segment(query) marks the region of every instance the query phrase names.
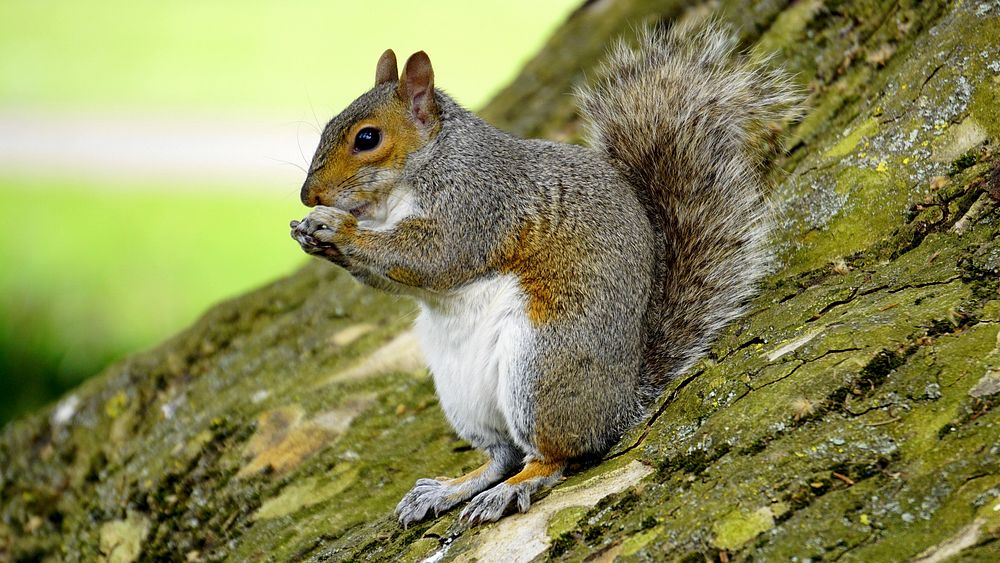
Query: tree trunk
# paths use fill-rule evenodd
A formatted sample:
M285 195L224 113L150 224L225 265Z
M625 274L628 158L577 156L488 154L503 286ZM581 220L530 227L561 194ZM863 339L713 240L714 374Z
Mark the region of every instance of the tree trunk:
M46 410L7 426L0 437L0 560L325 560L546 558L730 560L1000 560L1000 316L1000 222L994 209L1000 196L1000 77L1000 6L994 1L936 3L818 0L745 2L724 0L709 7L735 26L746 47L789 68L810 95L809 115L787 133L790 141L773 194L781 228L775 239L781 262L744 318L728 329L708 358L670 386L646 423L627 435L603 462L578 468L523 515L463 530L452 512L404 531L391 510L418 477L458 474L479 464L480 456L450 432L408 330L413 304L363 288L330 264L314 261L290 277L214 308L194 326L159 347L113 366ZM644 20L690 17L681 1L596 0L575 12L516 80L481 112L495 124L518 134L574 141L580 137L570 86L590 75L610 39Z

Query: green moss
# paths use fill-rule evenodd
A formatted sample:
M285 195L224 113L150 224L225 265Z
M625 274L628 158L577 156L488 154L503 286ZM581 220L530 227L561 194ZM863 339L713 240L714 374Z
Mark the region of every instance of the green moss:
M650 529L631 536L624 541L621 546L621 555L627 557L637 553L650 543L656 539L662 534L664 530L656 530Z
M914 350L911 348L901 352L893 350L882 350L877 353L874 358L865 365L856 381L857 386L864 392L869 392L882 385L888 375L894 370L905 363L907 356Z
M820 0L809 0L797 3L780 12L770 26L753 45L753 53L759 57L772 56L777 53L781 53L784 58L790 58L791 51L801 47L801 40L806 28L823 6Z
M995 78L995 71L988 71L984 68L991 59L978 58L970 61L980 73L993 72L994 76L991 80L985 80L977 84L969 106L969 115L985 130L987 138L994 143L1000 138L1000 83ZM989 49L995 46L996 22L980 21L977 30L970 30L965 40L979 44L984 50L980 53L989 53ZM991 60L995 64L996 56ZM976 47L970 44L971 49Z
M847 132L843 138L839 141L823 155L828 158L838 159L847 155L854 151L857 146L864 138L869 137L878 131L878 122L875 118L870 118L857 127Z
M119 417L124 413L128 403L128 394L123 390L116 393L113 397L108 400L105 404L104 412L108 417L113 419Z
M425 560L435 552L441 548L440 542L434 538L421 538L412 542L407 549L397 560L399 561L416 563Z
M842 256L848 256L868 248L888 234L894 226L899 224L909 203L910 194L905 191L903 180L898 170L885 170L854 167L846 167L837 172L835 192L848 198L849 203L835 213L821 230L812 231L802 236L799 242L800 248L789 260L789 269L792 274L824 266Z
M988 322L996 322L1000 321L1000 299L993 299L986 302L983 306L981 313L982 320Z
M300 509L330 500L345 490L357 477L357 469L346 466L340 468L329 476L321 479L317 477L308 478L287 487L281 491L280 495L266 500L254 514L253 519L264 519L275 518L292 514Z
M553 558L557 558L576 544L576 539L574 535L568 532L564 532L553 539L548 552L549 556Z
M581 519L589 510L579 506L571 506L560 511L551 518L548 525L548 535L553 538L558 538L567 534L576 528L578 523Z
M949 170L949 175L955 175L968 168L974 165L978 162L978 156L977 151L970 151L955 159L951 164Z
M713 524L712 529L714 537L712 541L713 545L724 550L736 550L760 534L774 527L774 518L769 507L764 507L751 513L745 513L737 511L731 513Z
M752 456L765 450L767 446L768 441L766 437L761 437L755 439L747 446L739 450L738 454Z
M663 460L659 465L657 471L657 477L662 478L676 471L680 471L695 476L702 474L713 462L730 452L730 448L727 444L716 449L709 451L698 449L683 455L675 456Z

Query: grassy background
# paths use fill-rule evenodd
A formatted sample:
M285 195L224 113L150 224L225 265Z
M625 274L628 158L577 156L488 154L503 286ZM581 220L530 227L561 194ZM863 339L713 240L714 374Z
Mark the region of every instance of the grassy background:
M109 192L82 182L0 178L0 263L11 265L0 270L0 401L6 417L45 401L124 354L148 346L188 323L211 302L243 291L286 272L303 260L287 239L287 218L302 213L296 198L277 198L258 192L239 197L226 193L171 193L156 186L137 186L135 191Z
M167 3L150 0L47 0L5 0L0 6L0 103L157 107L238 110L284 109L314 102L317 112L338 111L373 80L375 62L385 48L394 48L402 63L409 54L424 49L431 56L440 84L468 106L477 107L510 78L579 0L476 2L449 0L359 2L355 0L262 0L254 2L231 0L173 0Z
M375 62L384 48L393 47L401 59L422 48L433 58L438 84L468 106L477 107L510 78L578 1L479 3L452 1L360 3L298 0L279 2L105 0L101 2L7 0L0 4L0 113L171 115L221 115L255 122L324 121L371 84ZM91 178L63 171L55 160L34 172L0 170L0 423L51 400L115 358L153 344L186 325L212 303L247 290L291 270L305 259L287 236L287 220L303 215L295 185L241 185L193 180L181 186L150 180Z

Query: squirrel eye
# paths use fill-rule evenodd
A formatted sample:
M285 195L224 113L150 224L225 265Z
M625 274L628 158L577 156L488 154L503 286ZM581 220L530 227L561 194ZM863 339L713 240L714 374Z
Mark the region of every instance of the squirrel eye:
M371 127L365 127L356 134L354 145L355 150L360 151L366 151L374 149L379 144L381 137L380 131L378 129Z

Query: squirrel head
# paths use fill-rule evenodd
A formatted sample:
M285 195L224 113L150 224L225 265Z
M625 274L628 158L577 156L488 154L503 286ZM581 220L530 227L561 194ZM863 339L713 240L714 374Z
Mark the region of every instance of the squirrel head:
M301 191L301 201L308 206L321 205L335 207L361 217L386 197L398 180L410 155L427 145L441 130L441 112L434 92L433 71L429 58L423 51L413 54L406 62L402 75L397 77L396 57L392 50L386 50L377 62L374 87L356 100L326 125Z

